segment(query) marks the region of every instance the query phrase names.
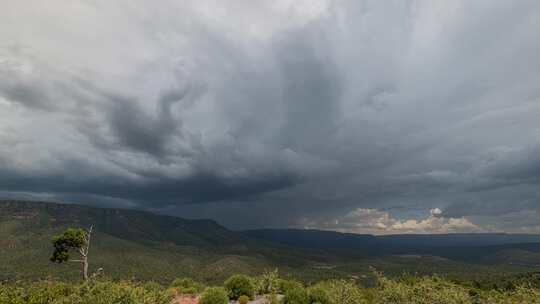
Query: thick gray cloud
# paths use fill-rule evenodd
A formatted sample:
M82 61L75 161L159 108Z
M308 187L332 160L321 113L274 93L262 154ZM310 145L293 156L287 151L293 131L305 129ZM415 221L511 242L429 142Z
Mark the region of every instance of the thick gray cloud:
M5 197L38 198L152 210L190 217L212 217L232 228L297 226L372 233L480 231L540 232L540 156L540 5L535 1L256 1L162 1L159 6L142 1L80 1L57 3L14 1L2 4L0 36L0 192Z

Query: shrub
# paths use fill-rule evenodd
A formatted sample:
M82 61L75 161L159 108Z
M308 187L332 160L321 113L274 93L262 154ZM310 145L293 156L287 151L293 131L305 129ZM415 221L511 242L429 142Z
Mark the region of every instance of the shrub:
M284 304L309 304L309 297L307 291L302 287L298 287L300 288L293 288L288 290L285 294L283 301Z
M378 279L379 287L377 294L379 302L384 303L426 303L449 304L456 304L471 303L471 298L467 289L464 287L440 278L436 276L430 277L426 277L417 279L413 282L406 281L402 282L391 280L379 275Z
M302 288L304 288L303 287L302 283L298 282L299 281L281 279L279 281L279 291L284 294L289 290L293 289Z
M308 289L309 303L316 304L330 304L330 298L326 290L319 286L315 286Z
M74 303L81 304L110 304L114 303L131 304L170 304L172 298L161 290L149 290L142 284L137 284L129 282L117 282L104 281L100 282L90 282L82 284L69 284L53 282L41 282L18 286L0 286L0 303L5 304L70 304Z
M540 303L540 289L529 286L523 285L519 285L514 288L515 289L502 292L494 289L485 295L485 302L480 303Z
M229 303L227 293L225 289L220 287L209 287L204 291L202 295L200 300L200 304L227 304Z
M249 297L245 295L243 295L239 297L238 300L239 304L247 304L249 301Z
M20 302L14 301L12 303L30 303L34 304L49 303L59 298L65 297L76 291L71 285L63 283L52 282L46 281L34 283L31 287L27 287L26 290L19 289Z
M278 270L276 269L274 270L267 270L260 276L256 279L256 290L258 294L269 294L277 292L279 289L279 279Z
M143 286L128 282L115 282L106 281L102 282L88 282L90 283L80 285L77 292L72 294L61 303L74 303L95 304L108 304L112 303L133 304L165 304L170 303L171 299L167 293L159 291L152 291L146 290Z
M319 283L311 288L318 288L325 291L329 299L329 303L334 304L361 304L367 302L365 294L367 290L358 288L355 284L349 281L343 280L332 280Z
M202 292L204 288L204 285L198 282L197 282L190 278L177 278L171 283L171 287L174 287L179 293L186 294L194 294Z
M269 294L265 297L266 299L266 303L269 304L279 304L279 301L277 295L274 293L270 294Z
M234 275L227 279L224 285L230 299L237 300L240 296L245 295L251 298L254 296L254 292L255 288L253 283L251 279L244 275Z
M149 282L144 283L143 287L148 291L161 291L163 288L163 286L156 282L152 281L147 281Z
M481 304L540 303L540 289L528 284L517 282L512 289L490 288L478 288L472 287L466 283L457 283L437 276L415 277L403 277L399 279L389 279L379 274L375 274L378 280L378 286L371 288L363 288L356 285L354 281L340 280L333 280L321 282L307 289L300 287L298 282L289 281L290 286L296 285L287 291L281 303L275 293L265 296L268 304L370 304ZM170 304L176 287L165 290L158 284L152 282L144 283L91 280L92 281L78 284L62 283L53 281L0 283L0 304ZM213 287L205 290L199 304L228 304L228 295L226 289ZM238 297L239 302L243 303L250 298L246 295ZM178 283L179 287L191 285L186 283Z

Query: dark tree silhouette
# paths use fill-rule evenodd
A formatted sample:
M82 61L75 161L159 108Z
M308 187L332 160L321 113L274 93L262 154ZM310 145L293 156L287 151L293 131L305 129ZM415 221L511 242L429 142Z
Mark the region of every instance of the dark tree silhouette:
M82 273L84 281L88 279L88 254L93 226L90 226L88 230L68 228L61 234L55 236L52 240L54 250L50 259L53 262L61 263L66 261L82 263ZM81 259L70 260L70 251L74 251L78 253Z

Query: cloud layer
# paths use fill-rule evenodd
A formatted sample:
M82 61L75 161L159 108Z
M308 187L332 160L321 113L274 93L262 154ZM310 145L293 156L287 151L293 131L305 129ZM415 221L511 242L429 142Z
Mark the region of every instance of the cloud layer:
M540 5L535 1L270 1L239 1L232 3L217 1L161 1L159 6L142 1L76 1L52 4L43 1L30 4L20 1L2 5L0 36L0 190L3 196L44 198L104 205L149 209L191 217L212 217L233 228L299 226L302 222L326 229L372 233L482 231L539 232L540 192Z
M357 208L342 217L322 222L312 222L308 219L300 220L301 228L310 229L335 230L336 231L358 233L366 233L379 235L384 234L421 233L428 233L432 234L441 233L485 232L487 231L472 223L466 217L454 218L446 218L441 216L442 211L437 208L430 210L430 215L424 219L405 219L401 220L392 217L389 213L375 209Z

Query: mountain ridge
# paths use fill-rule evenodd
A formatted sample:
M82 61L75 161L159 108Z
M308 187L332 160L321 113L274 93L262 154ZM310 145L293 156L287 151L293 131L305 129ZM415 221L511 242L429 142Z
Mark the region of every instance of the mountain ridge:
M264 228L260 229L253 229L241 231L243 234L257 238L279 240L284 243L293 243L292 239L287 242L286 235L298 236L302 235L304 240L308 240L310 235L317 237L335 238L348 240L353 239L359 240L388 241L409 242L418 245L422 244L427 246L426 242L439 241L435 244L431 243L430 245L449 247L458 245L465 246L494 245L528 243L540 243L540 235L536 234L519 234L499 232L487 233L455 233L433 234L395 234L383 235L361 234L346 232L341 232L329 230L284 228L286 229L274 228L267 229Z
M168 280L178 276L186 275L208 282L218 282L232 273L256 274L271 268L279 268L283 273L304 280L314 280L339 277L358 277L369 273L372 266L388 273L397 275L405 271L429 274L434 273L454 274L457 278L462 276L487 275L500 272L524 272L540 265L540 243L521 243L474 246L456 246L456 241L450 246L432 246L433 239L440 243L450 238L466 238L465 245L487 235L411 235L379 236L312 230L284 229L264 229L244 231L231 231L213 220L197 219L188 219L138 210L99 208L82 205L30 201L4 200L0 203L0 279L14 279L58 277L63 278L78 278L77 274L67 265L54 265L48 261L51 249L51 237L68 227L86 227L93 223L95 230L92 247L92 266L105 268L113 278L136 277L155 280ZM487 234L498 242L513 235ZM522 235L522 241L536 236Z

